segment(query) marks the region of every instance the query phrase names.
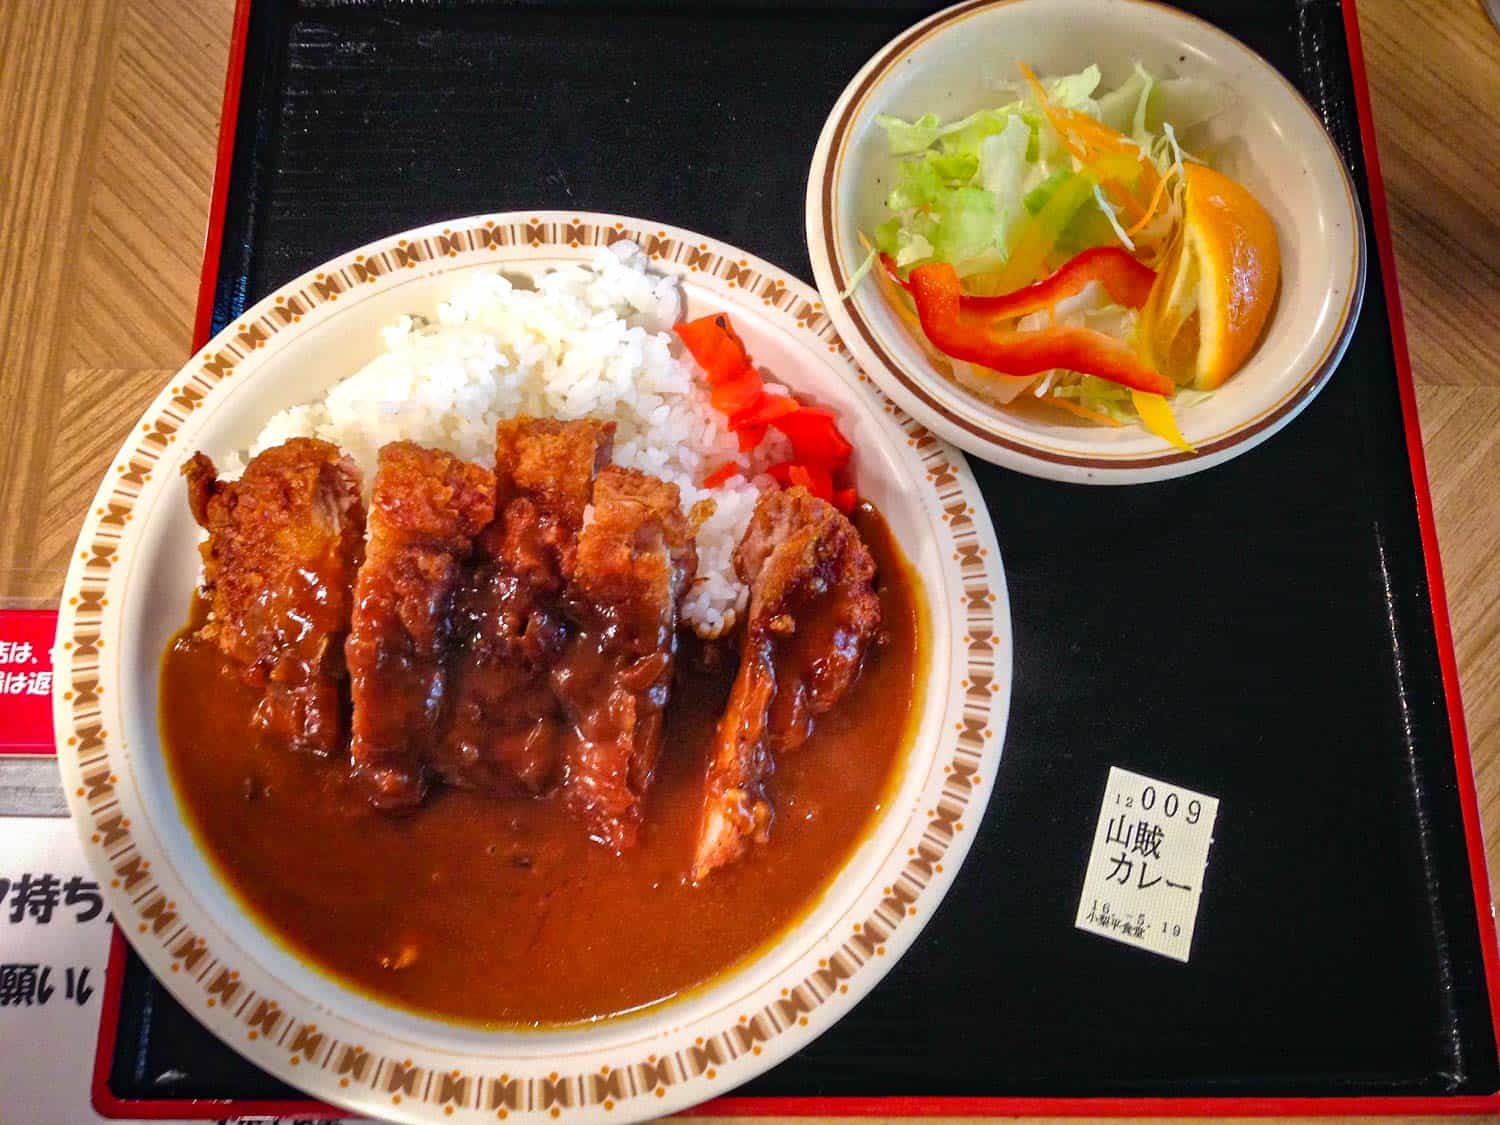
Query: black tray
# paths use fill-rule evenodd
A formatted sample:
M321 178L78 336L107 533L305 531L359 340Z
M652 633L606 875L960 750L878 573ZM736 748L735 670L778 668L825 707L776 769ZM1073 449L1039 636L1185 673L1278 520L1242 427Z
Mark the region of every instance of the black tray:
M744 1111L971 1111L1092 1107L1175 1110L1497 1108L1500 1068L1486 961L1494 941L1445 620L1428 573L1436 560L1405 361L1387 298L1388 242L1378 176L1372 201L1359 113L1364 81L1338 0L1242 0L1188 4L1257 49L1308 96L1354 171L1374 248L1360 325L1333 381L1296 424L1239 460L1188 479L1118 490L1055 484L972 463L997 527L1012 598L1016 664L1010 727L993 799L957 885L913 949L855 1011L816 1042L719 1105ZM811 278L802 225L805 177L816 135L839 92L867 56L937 5L493 3L428 0L265 0L242 12L243 80L208 256L214 331L272 288L333 255L389 232L467 213L561 207L639 215L716 236ZM1113 763L1222 798L1191 963L1177 964L1074 929L1073 914L1105 776ZM113 1113L226 1114L296 1097L194 1024L132 956L120 956L99 1067L98 1103Z

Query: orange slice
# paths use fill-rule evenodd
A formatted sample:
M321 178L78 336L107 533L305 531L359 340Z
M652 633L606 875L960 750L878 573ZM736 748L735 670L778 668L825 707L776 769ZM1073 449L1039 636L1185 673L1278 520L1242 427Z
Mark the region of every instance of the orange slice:
M1264 209L1243 186L1204 165L1188 164L1184 172L1184 216L1143 312L1144 343L1156 366L1182 384L1209 391L1220 386L1244 363L1256 345L1272 309L1279 284L1279 248L1274 226Z

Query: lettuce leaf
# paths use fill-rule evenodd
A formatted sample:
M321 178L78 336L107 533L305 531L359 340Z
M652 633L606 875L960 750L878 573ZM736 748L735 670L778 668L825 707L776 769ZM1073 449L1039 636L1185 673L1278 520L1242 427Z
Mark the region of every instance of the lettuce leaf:
M1140 102L1143 90L1154 84L1154 78L1137 62L1132 73L1122 84L1098 98L1100 121L1119 133L1130 134L1135 112Z
M946 153L966 153L977 158L979 144L986 137L1002 131L1010 118L1021 110L1021 102L1014 102L1004 106L982 110L943 125L935 113L926 113L910 121L891 115L877 115L874 122L886 131L890 154L896 156L913 155L924 152L939 142Z
M1025 209L1033 215L1041 211L1061 187L1076 174L1068 168L1057 168L1044 181L1026 194L1023 201Z
M876 115L875 123L886 130L890 153L896 156L909 155L922 152L934 144L943 131L936 114L929 112L910 122L891 115Z
M1092 64L1081 72L1044 80L1043 85L1050 100L1057 106L1099 117L1099 104L1092 96L1103 78L1097 65Z
M978 169L982 186L996 196L1007 210L1014 213L1021 198L1021 187L1028 171L1027 151L1032 139L1032 127L1019 115L1011 115L1000 131L984 138L979 147L978 158Z
M925 216L914 216L911 225L904 224L902 218L895 217L877 226L872 240L876 251L889 255L901 269L932 259L934 255L933 246L924 232L932 228L932 220Z
M980 157L982 146L986 139L1004 133L1014 120L1020 119L1023 125L1028 124L1027 117L1021 114L1021 103L1016 102L996 109L979 111L955 123L940 138L940 147L946 152Z
M947 191L933 201L931 213L936 225L929 236L934 256L941 260L955 262L979 256L996 245L1002 232L999 204L994 194L981 188L965 187Z
M1178 133L1184 133L1227 109L1231 100L1230 90L1222 85L1197 78L1182 77L1161 80L1154 86L1146 112L1144 124L1147 131L1153 134L1161 132L1164 123L1170 123Z
M925 155L925 159L932 167L941 181L958 186L967 185L980 170L980 161L977 153L959 152L930 152Z
M903 229L898 235L894 261L899 268L905 268L933 258L935 254L935 249L929 240L921 233Z
M887 197L886 204L890 211L899 212L926 207L945 187L935 166L924 158L902 161L897 168L895 183Z
M1075 383L1053 386L1049 392L1058 398L1071 399L1087 409L1103 414L1125 425L1132 425L1139 420L1128 389L1094 376L1084 375Z
M901 161L897 167L895 183L886 201L889 211L900 212L932 206L948 190L968 185L978 172L979 162L977 157L964 154L947 154L935 151L928 151L916 157Z

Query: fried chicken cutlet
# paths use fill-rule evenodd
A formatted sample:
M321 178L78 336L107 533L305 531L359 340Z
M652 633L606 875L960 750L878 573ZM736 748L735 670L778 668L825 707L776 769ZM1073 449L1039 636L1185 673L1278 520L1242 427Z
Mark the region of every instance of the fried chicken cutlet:
M664 711L670 694L677 647L678 605L698 565L693 532L681 509L678 487L636 470L610 466L601 471L592 490L593 515L579 537L572 581L566 593L568 614L576 630L550 679L570 726L565 739L563 802L585 822L594 840L620 851L631 846L639 830L642 799L651 782L661 747Z
M873 585L876 566L853 524L833 506L796 487L767 493L760 499L735 554L736 571L751 589L739 671L717 728L705 785L705 803L693 868L695 881L742 857L753 842L765 842L775 813L764 788L778 753L800 747L811 734L815 719L835 706L858 676L865 654L880 625L880 604Z
M295 438L254 456L237 482L220 480L213 462L199 451L184 467L192 516L209 534L200 548L203 560L202 594L209 602L209 618L196 635L217 645L246 681L265 692L252 718L256 728L293 748L329 755L341 749L346 731L340 688L345 675L343 644L350 625L354 576L362 558L365 517L357 468L335 446L315 439Z
M614 424L588 420L566 422L522 416L498 423L496 467L497 516L478 540L474 561L454 598L454 650L444 733L434 749L434 768L450 785L494 791L516 789L536 795L556 779L563 718L547 680L567 641L568 625L560 602L566 581L571 577L581 528L597 471L609 460Z
M351 762L355 780L365 786L373 806L396 811L417 805L425 794L429 776L429 752L438 730L446 689L452 597L464 574L474 539L493 521L496 483L491 472L444 452L398 441L382 447L374 483L365 560L357 576L351 631L346 646L353 704Z

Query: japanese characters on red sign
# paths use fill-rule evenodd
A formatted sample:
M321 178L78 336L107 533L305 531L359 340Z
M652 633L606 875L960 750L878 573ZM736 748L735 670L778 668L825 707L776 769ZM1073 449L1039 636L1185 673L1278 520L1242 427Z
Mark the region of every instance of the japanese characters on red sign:
M51 610L30 610L0 609L0 754L55 754L51 710L52 667L51 654L58 614Z

